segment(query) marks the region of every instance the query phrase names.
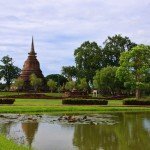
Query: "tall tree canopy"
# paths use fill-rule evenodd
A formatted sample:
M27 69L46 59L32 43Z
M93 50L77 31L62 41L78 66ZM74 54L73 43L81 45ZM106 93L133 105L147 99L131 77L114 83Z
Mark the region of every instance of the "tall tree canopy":
M62 75L64 75L67 79L71 81L72 79L72 78L76 77L77 73L77 70L75 66L63 66L62 69Z
M147 79L150 75L150 46L140 45L137 46L132 48L131 51L126 52L122 53L121 57L120 58L120 66L117 71L117 75L120 79L121 80L127 83L132 85L132 86L136 91L136 98L140 98L140 93L141 89L142 89L149 84L150 84Z
M102 69L99 72L99 70L97 71L95 76L94 77L94 87L99 90L100 90L102 94L109 94L107 93L115 95L116 94L122 89L123 85L123 83L119 81L119 80L116 76L117 67L107 66L109 67L106 67Z
M76 67L78 71L78 78L86 78L86 80L87 82L92 84L93 82L93 78L95 74L96 70L101 69L102 67L102 52L101 47L98 46L96 42L91 42L87 41L85 42L78 48L74 51L75 60L76 64Z
M86 91L88 89L88 85L85 78L81 78L83 79L79 79L79 83L77 84L77 88L80 90Z
M113 37L108 36L108 37L105 41L104 43L103 54L104 59L103 64L104 67L109 66L119 66L119 60L121 53L127 51L131 50L132 47L136 46L136 44L132 42L131 41L128 37L123 37L119 34L120 35L111 36Z
M18 77L21 71L21 69L15 66L14 67L13 60L13 59L7 55L8 56L4 56L0 61L1 62L0 67L0 79L4 79L5 82L6 80L6 85L9 91L10 87L10 86L13 80L14 79Z
M56 90L57 84L57 82L53 81L55 80L49 79L47 83L48 86L51 91L51 94L55 88Z
M24 80L20 78L16 78L18 79L15 79L14 84L17 88L18 94L19 96L19 90L23 88L24 82Z
M51 74L46 76L46 80L49 81L51 79L57 83L57 87L65 85L68 80L67 79L67 78L59 74Z
M76 89L76 82L74 81L70 81L66 83L65 88L65 89L70 91L74 89L75 87Z
M42 86L42 79L37 77L34 73L30 75L30 82L31 86L34 88L35 94L37 92L38 88Z

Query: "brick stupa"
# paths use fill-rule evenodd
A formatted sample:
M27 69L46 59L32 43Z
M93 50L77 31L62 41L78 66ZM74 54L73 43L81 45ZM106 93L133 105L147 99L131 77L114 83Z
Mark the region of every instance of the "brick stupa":
M43 81L44 79L44 77L40 68L40 64L36 57L37 53L35 53L34 47L33 36L32 39L31 50L28 54L28 57L23 66L23 68L21 74L19 78L23 79L25 82L26 83L28 84L29 83L30 75L34 73L37 77L42 79Z

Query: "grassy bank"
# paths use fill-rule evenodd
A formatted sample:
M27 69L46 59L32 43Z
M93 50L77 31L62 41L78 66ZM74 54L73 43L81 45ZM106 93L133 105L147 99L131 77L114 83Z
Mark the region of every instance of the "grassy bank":
M132 107L128 106L124 106L122 105L122 101L118 100L114 100L110 101L109 102L107 106L86 106L88 105L84 106L80 105L81 106L67 105L62 105L62 104L61 100L54 100L36 99L16 99L14 105L1 105L0 108L0 113L57 113L62 113L66 112L67 113L88 112L95 112L99 113L106 112L150 112L150 107L142 106L135 107L137 106Z
M18 145L12 140L7 139L5 136L1 135L0 136L0 150L29 150L29 148L27 148L21 145Z

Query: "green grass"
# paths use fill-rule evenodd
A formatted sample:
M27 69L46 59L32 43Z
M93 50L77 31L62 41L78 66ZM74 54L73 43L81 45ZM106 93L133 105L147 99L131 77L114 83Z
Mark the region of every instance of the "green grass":
M0 92L0 96L5 96L18 95L18 93L16 92ZM62 93L52 93L48 92L50 93L41 93L46 95L49 96L60 97L64 94ZM19 94L26 94L23 92L19 92Z
M16 92L0 92L0 96L5 96L18 95L18 93ZM24 93L19 93L22 94Z
M15 103L12 105L0 105L0 113L60 113L65 112L70 113L87 112L91 113L92 112L100 113L105 112L144 112L146 111L150 112L150 107L140 106L125 106L122 104L122 100L109 100L107 106L82 106L66 105L62 105L62 103L61 99L20 99L16 99ZM18 93L14 92L0 92L0 95L15 95ZM55 96L60 96L63 94L57 93L46 93L46 95Z
M134 106L132 107L128 106L124 106L122 105L122 101L118 100L110 100L107 106L85 106L79 105L81 106L69 105L62 105L62 104L61 100L55 100L37 99L16 99L16 103L15 101L14 105L1 105L0 108L0 113L55 113L68 112L72 113L83 112L90 112L88 113L95 112L99 113L104 112L143 112L147 111L150 112L150 107L143 107L139 106L139 107Z
M61 105L62 101L61 103L61 100L56 100L52 99L54 100L50 99L16 99L16 100L13 106L46 106L53 105L51 106L57 105Z
M64 94L62 93L45 93L45 95L49 96L60 97Z
M28 150L30 149L21 145L17 145L13 140L7 139L4 135L0 135L0 150Z

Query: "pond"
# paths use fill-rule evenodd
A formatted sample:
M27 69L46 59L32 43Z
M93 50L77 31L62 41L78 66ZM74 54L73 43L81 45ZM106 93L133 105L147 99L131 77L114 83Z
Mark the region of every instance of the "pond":
M150 113L119 113L115 114L100 114L82 115L64 116L40 115L26 115L0 114L0 133L5 134L8 138L12 138L15 142L28 145L30 147L36 150L135 150L150 150Z

